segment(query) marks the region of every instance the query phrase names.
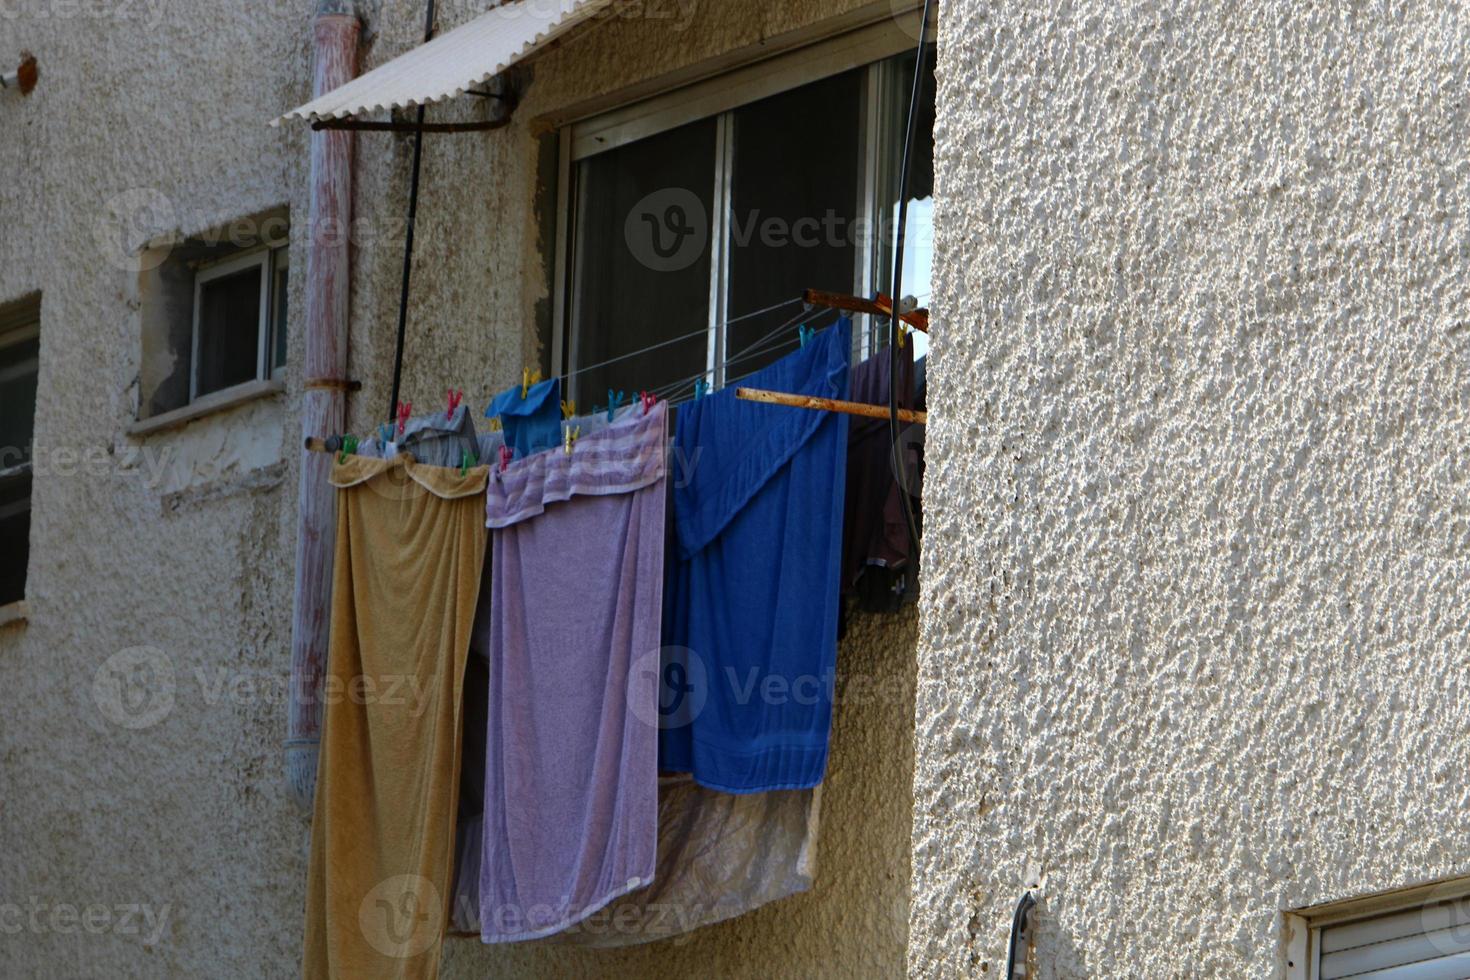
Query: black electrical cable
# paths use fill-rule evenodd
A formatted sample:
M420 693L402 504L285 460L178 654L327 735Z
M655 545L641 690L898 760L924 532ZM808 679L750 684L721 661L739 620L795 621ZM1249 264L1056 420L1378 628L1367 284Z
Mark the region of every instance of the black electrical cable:
M896 230L889 350L890 381L889 386L889 411L892 465L901 490L900 494L913 553L917 563L920 553L920 541L901 444L897 403L899 371L898 344L901 325L899 316L902 293L902 276L907 218L908 190L912 149L915 138L928 49L928 31L933 0L926 0L921 16L914 74L899 178L898 193L899 206Z
M417 107L405 243L391 396L387 416L390 422L395 421L399 401L405 343L412 260L420 180L425 114L425 106L421 104ZM424 44L433 39L436 0L428 0L424 36Z
M1037 904L1030 891L1026 891L1018 902L1014 912L1008 944L1007 962L1004 980L1014 980L1023 975L1029 941L1027 934L1030 914ZM1018 973L1018 967L1022 968Z

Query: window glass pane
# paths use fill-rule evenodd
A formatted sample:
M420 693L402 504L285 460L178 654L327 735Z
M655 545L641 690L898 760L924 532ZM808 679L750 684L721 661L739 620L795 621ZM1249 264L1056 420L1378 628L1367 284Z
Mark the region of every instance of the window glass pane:
M907 220L902 289L904 293L915 297L922 308L930 305L934 232L933 215L935 92L934 76L936 57L932 47L927 59L910 165ZM882 150L888 162L879 211L883 216L885 234L876 277L881 292L891 293L898 212L898 182L914 74L915 56L911 54L896 59L897 69L891 76L895 81L887 90L885 131L890 134L889 145ZM914 332L915 357L923 356L927 350L927 335Z
M274 351L272 364L276 368L283 367L286 362L288 311L288 269L284 252L277 255L273 288L272 334Z
M200 289L199 337L196 398L258 377L257 361L259 354L261 268L257 266L205 282Z
M37 371L39 342L37 338L0 348L0 471L30 461L37 388Z
M583 411L606 403L609 387L628 392L651 389L700 373L706 363L710 275L710 234L715 166L716 121L709 118L590 158L577 165L578 209L569 338L572 364L581 368L691 333L691 337L574 377L569 388Z
M28 554L28 538L30 522L31 475L27 473L17 476L0 480L0 605L24 599Z
M859 69L735 110L728 315L732 320L799 295L806 288L853 293L857 274L859 180L862 158L860 127L864 71ZM727 381L748 373L792 351L798 342L795 327L773 340L779 345L758 356L744 356L774 329L792 318L800 307L791 306L732 323L729 328Z

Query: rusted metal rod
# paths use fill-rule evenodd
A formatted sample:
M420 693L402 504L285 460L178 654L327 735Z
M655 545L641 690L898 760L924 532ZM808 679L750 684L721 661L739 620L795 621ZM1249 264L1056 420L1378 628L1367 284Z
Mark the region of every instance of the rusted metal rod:
M881 316L892 316L892 303L887 297L880 294L877 301L868 300L860 297L809 289L802 295L805 302L811 305ZM928 311L920 309L900 314L900 320L915 329L928 333Z
M888 406L791 394L758 389L739 387L736 391L736 398L756 402L816 410L824 410L865 417L883 419L889 419ZM898 413L900 421L922 424L927 423L927 412L901 408Z

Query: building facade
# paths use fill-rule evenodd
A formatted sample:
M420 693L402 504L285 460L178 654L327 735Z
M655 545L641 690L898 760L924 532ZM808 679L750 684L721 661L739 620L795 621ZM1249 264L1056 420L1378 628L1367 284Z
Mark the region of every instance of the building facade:
M1406 910L1436 957L1454 955L1468 745L1458 713L1467 631L1465 441L1470 349L1466 292L1466 20L1443 5L989 3L949 0L939 10L931 192L913 205L935 236L910 242L932 287L924 560L918 605L849 620L814 890L677 940L619 952L446 941L446 976L1003 976L1015 903L1033 893L1031 976L1320 976L1331 923ZM0 10L0 73L30 50L40 72L33 91L0 90L0 370L4 434L0 632L0 953L15 975L285 975L299 969L309 821L284 777L300 469L311 137L306 126L268 124L311 96L313 18L346 12L359 18L361 72L421 43L424 5L23 0ZM404 398L424 407L463 387L473 404L535 369L594 360L578 310L607 308L662 324L703 323L707 298L757 307L762 265L695 296L580 278L570 233L600 220L570 203L611 153L632 153L626 169L699 165L705 119L737 200L744 149L812 168L811 188L866 187L866 219L889 214L890 153L847 153L821 107L856 106L861 147L889 147L917 22L912 2L650 0L619 5L526 64L513 121L502 130L425 137L403 380ZM369 433L389 410L413 141L400 134L361 132L353 142L347 430ZM882 288L886 237L825 237L799 257L853 270L853 291ZM483 120L489 107L468 96L429 109L438 122ZM752 120L760 100L802 91L823 101ZM439 3L440 31L470 21L489 3Z

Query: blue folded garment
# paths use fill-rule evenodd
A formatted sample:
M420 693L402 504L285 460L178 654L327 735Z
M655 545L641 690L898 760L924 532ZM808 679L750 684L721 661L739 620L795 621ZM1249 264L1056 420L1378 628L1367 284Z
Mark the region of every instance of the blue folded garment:
M521 397L522 385L516 385L496 396L486 411L486 417L500 417L505 436L505 444L511 447L518 459L558 446L561 440L560 378L553 378L530 387L525 398Z
M737 400L731 388L680 407L670 476L674 480L675 544L666 581L661 698L660 767L668 771L688 771L706 788L738 793L808 788L821 783L827 761L835 670L848 422L847 415ZM851 324L845 318L793 354L742 381L743 386L828 398L848 396Z

